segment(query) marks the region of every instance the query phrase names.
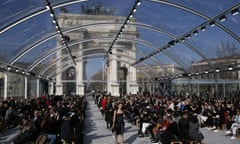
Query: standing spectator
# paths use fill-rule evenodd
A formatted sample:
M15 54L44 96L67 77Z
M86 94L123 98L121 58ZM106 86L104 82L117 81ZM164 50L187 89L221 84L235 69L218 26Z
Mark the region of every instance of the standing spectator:
M75 144L79 144L80 142L80 141L77 135L75 135L74 130L74 126L71 120L71 114L69 111L68 114L67 112L63 118L63 120L61 128L61 136L67 143L71 143L74 142Z
M105 111L106 103L107 105L107 100L106 96L104 96L101 102L101 111L104 116Z
M195 113L190 116L189 129L189 133L188 131L189 135L189 139L200 143L202 144L206 144L205 139L204 141L204 137L201 131L200 130L200 126L198 121L197 114Z
M34 121L36 125L38 130L40 131L41 128L42 118L40 114L40 111L39 110L35 110L34 113Z
M108 98L107 101L105 108L105 118L107 129L110 128L111 128L111 122L112 118L110 117L112 116L111 113L112 108L111 110L111 104L112 106L110 98Z
M187 143L184 141L188 140L189 132L189 125L188 112L184 112L181 119L180 119L178 124L179 128L179 137L185 142L183 143Z

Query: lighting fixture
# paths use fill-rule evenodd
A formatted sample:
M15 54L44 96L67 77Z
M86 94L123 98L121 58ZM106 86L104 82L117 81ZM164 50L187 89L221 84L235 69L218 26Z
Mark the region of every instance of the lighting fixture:
M119 34L119 36L122 35L123 31L122 33L122 29Z
M202 28L201 26L201 31L204 31L202 32L206 31L206 27L204 25Z
M233 70L233 68L234 67L230 66L228 68L229 71Z
M191 34L189 34L186 36L189 40L191 38Z
M137 9L135 8L138 6L140 6L141 2L141 0L135 0L135 2L128 16L121 27L120 28L119 32L117 33L110 46L106 53L106 56L105 54L104 59L109 55L107 54L112 54L112 51L111 50L114 44L117 40L123 33L123 29L126 28L127 23L131 22L130 21L130 18L132 18L134 13L135 13Z
M49 14L51 15L49 16L54 17L54 14L52 13Z
M232 10L231 13L234 17L236 15L239 14L239 10L240 9L236 8Z
M50 6L48 5L46 5L46 9L49 10L50 10Z
M215 22L211 22L209 23L210 27L211 27L215 26Z
M75 66L76 64L76 63L74 59L70 49L68 45L65 40L66 40L58 24L56 20L56 18L54 14L53 8L52 8L50 3L49 0L46 0L46 6L47 10L49 8L51 18L52 16L53 21L52 21L55 25L56 30L59 35L60 35L62 42L63 46L64 44Z
M194 36L198 35L198 31L196 29L193 33Z
M185 42L185 38L183 38L182 37L181 42Z
M169 42L168 43L169 46L173 46L175 43L175 41L173 40Z
M206 69L205 74L208 74L208 71Z
M179 44L179 40L177 40L174 42L178 45Z
M137 0L137 6L140 6L141 5L141 1L139 0Z
M11 67L7 67L7 70L10 71L11 69Z
M221 71L218 69L215 70L217 73Z
M226 19L227 19L225 15L222 16L218 19L222 22L226 21Z
M133 16L133 14L129 14L131 15L128 17L132 18Z
M133 11L134 14L136 12L136 8L134 8Z

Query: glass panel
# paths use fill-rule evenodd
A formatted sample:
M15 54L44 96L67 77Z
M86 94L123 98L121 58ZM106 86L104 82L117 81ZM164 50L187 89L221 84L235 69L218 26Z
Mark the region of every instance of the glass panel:
M37 46L32 50L30 51L26 54L20 59L19 60L15 65L19 66L19 64L24 63L25 63L25 65L21 65L21 67L26 69L27 68L37 60L42 57L48 52L52 49L56 47L56 43L57 43L55 39L55 38L51 39L49 41L44 43Z
M119 1L119 0L96 0L92 1L84 1L70 5L68 5L63 8L61 8L61 12L73 13L82 14L104 14L120 16L126 16L132 7L134 3L134 1L124 0ZM64 0L60 1L59 0L56 0L52 1L52 4L55 4L64 2Z
M34 12L43 8L44 8L45 2L40 0L24 0L24 2L19 0L2 0L0 6L0 15L1 19L0 24L0 29L1 29L6 26L15 21L21 19L21 18L30 14Z
M71 59L68 58L70 57L66 58L65 61L64 59L61 65L57 65L55 62L53 66L52 64L50 68L49 66L48 69L42 74L46 76L51 76L51 77L56 75L56 72L58 75L59 71L60 71L64 69L65 70L64 68L66 67L70 67L73 66ZM45 68L41 69L44 70L45 70Z
M50 66L51 66L51 65L56 59L56 54L54 54L48 57L34 68L32 71L35 73L39 73L44 71L44 70ZM53 68L55 68L54 65Z
M137 20L137 22L145 23L157 28L160 28L166 31L176 35L180 35L185 33L190 29L191 29L204 22L204 19L191 13L184 10L178 9L175 7L158 3L159 2L154 2L144 1L143 3L138 9L135 16Z
M158 47L162 45L164 45L169 41L172 39L170 37L155 31L147 29L137 27L137 31L139 34L138 39L148 41L146 42L150 43L155 46Z
M180 67L180 66L177 62L172 59L167 55L166 56L165 52L160 52L162 53L159 53L154 57L158 59L157 60L161 62L160 65L168 65L172 64L178 67Z
M240 19L240 14L233 16L230 14L226 15L226 17L227 18L224 22L220 23L222 24L233 32L239 37L240 37L240 25L239 27Z
M177 63L183 68L187 71L190 67L192 63L202 60L202 58L193 51L185 46L181 44L177 44L177 45L172 46L165 51L165 53L169 55L169 57L176 61L176 63Z
M198 32L200 33L196 36L194 36L189 39L186 40L195 47L209 59L220 57L233 55L240 54L240 43L234 39L229 35L222 30L215 26L213 27L207 27L206 31L202 32Z
M28 90L27 94L28 92L28 97L32 98L36 98L37 94L37 89L36 91L37 87L37 79L33 77L28 77Z
M0 45L1 45L0 49L1 53L0 56L0 60L7 62L7 61L11 60L11 58L15 56L20 52L28 48L34 43L43 38L50 33L55 31L55 30L51 22L51 17L47 14L42 14L37 17L35 17L31 19L30 20L20 24L6 32L1 35L0 40ZM48 22L45 21L50 21Z
M143 56L142 54L144 54L144 57L147 53L148 54L154 51L155 49L151 47L144 45L140 44L136 44L136 50L140 52L136 52L140 54L137 54L137 58L139 58Z
M174 3L180 4L182 5L198 11L208 16L208 17L212 17L222 12L226 9L231 7L236 4L239 3L239 0L207 0L194 1L176 0L168 0Z
M4 80L5 80L4 76L4 72L0 71L0 97L1 95L0 99L3 99L4 93Z
M9 71L8 76L8 85L7 92L8 96L20 96L24 97L25 91L24 93L25 87L24 89L25 85L25 80L24 76L19 74L14 73L10 73Z

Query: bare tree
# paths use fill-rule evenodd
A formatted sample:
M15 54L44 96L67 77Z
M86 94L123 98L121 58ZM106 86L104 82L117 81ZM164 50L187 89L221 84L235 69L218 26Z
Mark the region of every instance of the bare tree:
M218 47L217 52L217 56L222 57L234 55L236 54L237 47L235 43L228 41L224 42L221 42L220 46L219 44Z
M102 70L98 70L100 71L96 73L96 74L91 77L91 80L96 82L91 82L89 85L89 89L93 89L97 91L101 91L103 89L103 85L104 83L100 81L103 80L103 75Z

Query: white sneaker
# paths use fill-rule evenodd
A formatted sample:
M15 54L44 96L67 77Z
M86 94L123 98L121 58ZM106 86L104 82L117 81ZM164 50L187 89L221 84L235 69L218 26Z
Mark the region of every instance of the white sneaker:
M229 130L224 133L227 134L227 135L233 133Z
M218 131L220 130L216 129L212 132L220 132Z
M232 136L233 137L229 138L233 140L236 139L236 136Z

